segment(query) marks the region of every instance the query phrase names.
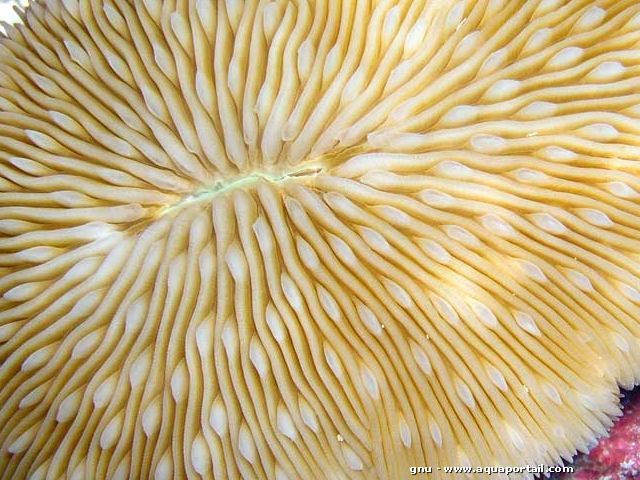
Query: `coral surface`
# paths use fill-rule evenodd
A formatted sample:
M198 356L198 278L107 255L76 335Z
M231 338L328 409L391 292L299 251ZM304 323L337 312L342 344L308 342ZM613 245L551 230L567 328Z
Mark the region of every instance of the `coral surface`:
M0 479L204 478L211 479L402 479L418 466L433 469L429 479L451 479L446 467L483 468L561 463L605 433L620 412L619 386L631 387L640 376L640 4L634 0L34 0L0 40ZM476 478L506 478L497 474L477 473Z

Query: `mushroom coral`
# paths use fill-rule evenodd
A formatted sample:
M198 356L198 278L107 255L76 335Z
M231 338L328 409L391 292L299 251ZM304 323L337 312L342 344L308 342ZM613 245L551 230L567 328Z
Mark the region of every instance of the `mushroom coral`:
M0 479L198 478L219 479L397 479L409 477L411 466L432 467L434 479L453 478L436 467L555 465L586 449L619 415L619 385L630 387L640 380L640 5L636 0L273 0L37 0L20 13L24 24L6 25L0 55Z

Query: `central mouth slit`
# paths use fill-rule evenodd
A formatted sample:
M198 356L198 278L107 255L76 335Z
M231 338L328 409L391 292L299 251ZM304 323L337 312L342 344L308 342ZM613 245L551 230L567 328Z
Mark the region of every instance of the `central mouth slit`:
M261 170L253 171L247 174L237 176L224 180L218 181L207 187L199 189L181 199L175 203L164 207L158 212L158 216L161 216L192 204L208 201L222 194L238 188L246 187L262 180L275 184L290 180L304 178L310 178L325 171L325 166L314 164L312 165L308 164L303 166L297 166L288 170L280 171Z

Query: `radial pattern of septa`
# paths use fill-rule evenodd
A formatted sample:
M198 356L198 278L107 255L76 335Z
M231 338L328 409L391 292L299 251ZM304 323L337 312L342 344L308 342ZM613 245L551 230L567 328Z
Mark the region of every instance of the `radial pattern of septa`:
M450 478L435 467L553 465L586 450L619 414L618 385L628 387L640 381L640 62L640 7L636 1L544 0L342 0L34 0L0 40L0 478L309 479L395 479L408 477L410 466L432 466L434 479Z

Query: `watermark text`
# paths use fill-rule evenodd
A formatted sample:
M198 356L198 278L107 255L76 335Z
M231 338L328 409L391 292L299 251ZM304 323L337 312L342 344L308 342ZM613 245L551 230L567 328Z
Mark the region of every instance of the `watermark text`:
M575 467L571 466L556 466L540 464L536 465L512 466L453 466L445 467L415 466L409 467L410 475L427 474L437 472L442 472L452 474L465 474L469 475L474 474L507 474L505 475L526 473L535 474L568 473L573 473Z

